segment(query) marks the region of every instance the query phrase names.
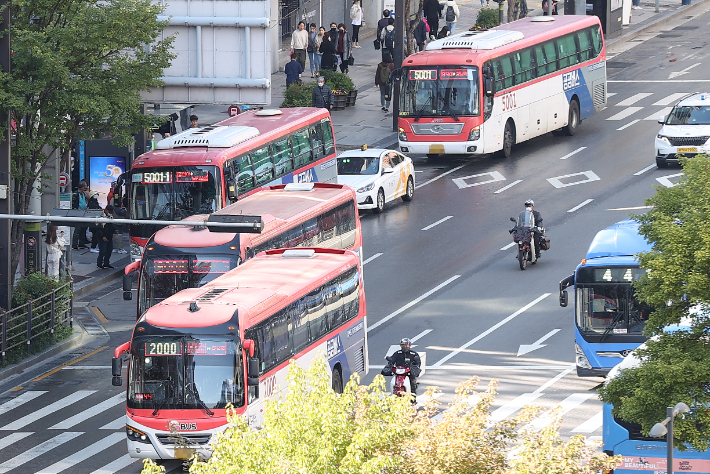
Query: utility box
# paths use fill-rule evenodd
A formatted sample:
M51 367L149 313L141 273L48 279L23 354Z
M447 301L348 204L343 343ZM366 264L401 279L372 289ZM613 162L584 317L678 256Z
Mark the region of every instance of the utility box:
M622 4L622 0L587 0L587 15L595 15L599 17L604 35L608 38L615 36L621 32L623 11Z
M164 14L158 18L169 23L162 33L161 39L175 34L172 51L176 56L170 67L164 70L164 86L142 94L144 102L183 104L237 104L268 105L271 101L271 77L270 0L177 0L166 3Z

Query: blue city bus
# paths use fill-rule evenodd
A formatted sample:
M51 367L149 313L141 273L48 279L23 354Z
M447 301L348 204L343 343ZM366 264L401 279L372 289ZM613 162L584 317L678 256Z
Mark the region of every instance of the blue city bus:
M638 253L651 250L650 246L638 231L638 223L627 219L617 223L599 232L592 241L585 257L577 267L574 273L560 282L560 305L565 308L568 302L567 287L574 287L576 368L578 377L604 376L628 354L646 340L643 330L651 309L636 299L631 284L646 272L640 268L636 257Z

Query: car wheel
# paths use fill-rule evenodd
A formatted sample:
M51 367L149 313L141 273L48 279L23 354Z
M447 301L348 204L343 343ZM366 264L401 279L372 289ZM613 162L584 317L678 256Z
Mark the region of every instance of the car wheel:
M408 202L412 200L413 196L414 189L414 185L413 178L410 176L407 181L407 185L405 193L402 197L402 201Z
M376 208L372 210L376 213L381 213L384 209L385 201L385 197L384 192L382 188L380 188L377 194Z
M570 103L568 119L568 125L564 129L565 134L569 136L575 135L579 127L580 121L580 113L578 101L574 100Z
M505 126L503 138L504 138L503 147L500 153L503 158L509 158L512 152L512 148L514 143L514 136L513 127L510 121L508 121Z

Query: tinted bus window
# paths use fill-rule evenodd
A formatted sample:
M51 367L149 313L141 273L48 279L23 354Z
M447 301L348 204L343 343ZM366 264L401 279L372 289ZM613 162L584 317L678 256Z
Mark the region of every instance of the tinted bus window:
M576 64L579 62L577 54L577 48L574 35L568 35L557 39L557 45L559 53L559 68L562 69Z
M577 38L579 45L580 61L586 61L592 58L593 54L591 41L590 36L590 32L588 29L577 32Z
M252 162L255 173L256 183L257 186L261 185L273 179L274 177L274 171L268 146L263 148L252 153Z
M292 137L293 154L296 167L300 167L305 165L311 161L311 147L308 134L308 130L304 129L295 133Z
M594 57L598 56L601 53L603 42L601 31L598 25L591 27L590 31L592 38L592 44L594 52Z
M313 160L317 160L325 156L325 146L324 142L323 129L321 123L317 123L311 125L309 129L310 138L311 138Z
M330 120L324 120L322 123L322 127L324 139L325 154L331 154L335 153L335 147Z
M516 73L515 76L515 84L521 84L531 80L536 77L535 62L532 49L527 49L517 52L512 55L514 65Z
M249 154L236 159L236 166L238 169L238 193L241 194L254 188L254 174Z
M272 153L276 176L281 176L290 172L293 170L293 164L291 158L291 150L289 142L289 138L285 138L272 144Z

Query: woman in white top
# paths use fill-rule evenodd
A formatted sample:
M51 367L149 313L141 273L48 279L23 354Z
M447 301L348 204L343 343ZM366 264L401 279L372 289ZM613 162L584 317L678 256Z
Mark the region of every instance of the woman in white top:
M47 228L46 240L45 240L47 252L47 257L46 261L47 265L47 275L51 277L55 280L59 280L59 264L66 241L65 240L62 232L60 236L57 236L57 226L49 224Z
M359 38L359 30L362 25L364 16L364 12L359 0L354 0L350 12L350 16L352 20L353 30L352 39L354 48L361 48L358 42Z

